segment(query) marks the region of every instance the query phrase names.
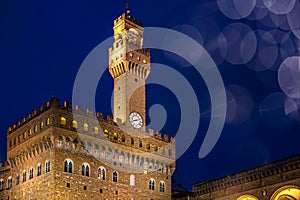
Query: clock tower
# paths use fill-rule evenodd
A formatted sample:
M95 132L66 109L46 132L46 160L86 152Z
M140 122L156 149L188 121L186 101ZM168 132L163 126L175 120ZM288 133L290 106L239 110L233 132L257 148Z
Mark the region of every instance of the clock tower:
M143 35L144 29L142 24L132 17L130 10L127 7L127 11L114 21L114 40L113 47L109 49L109 71L114 80L114 121L120 123L131 126L134 128L145 130L146 124L145 82L150 72L150 49L143 49Z

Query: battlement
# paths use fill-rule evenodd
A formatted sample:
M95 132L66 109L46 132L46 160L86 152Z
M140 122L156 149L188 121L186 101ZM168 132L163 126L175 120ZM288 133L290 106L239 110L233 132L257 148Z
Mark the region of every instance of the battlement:
M116 24L119 23L119 22L124 20L128 20L140 26L141 27L143 27L143 23L140 21L139 21L131 16L130 13L124 13L115 20L114 21L114 25L118 25Z
M34 110L25 117L18 121L7 129L7 131L8 135L9 135L27 123L39 116L46 111L50 110L52 108L56 108L70 112L74 112L77 115L81 115L83 116L92 118L92 116L96 116L96 119L101 122L104 123L111 125L115 130L119 128L118 125L120 124L113 121L113 117L109 115L107 115L105 120L104 114L100 112L96 112L92 109L88 108L87 109L83 109L83 107L79 105L75 105L73 109L72 103L65 101L61 104L60 99L56 98L52 98L49 102L47 102L42 106L38 107L38 109ZM161 132L154 132L154 130L150 129L144 133L150 137L153 137L164 142L175 144L175 138L173 137L169 137L169 135L160 133ZM70 119L67 118L64 120L69 121L73 121L73 115L69 115Z
M8 166L8 162L0 162L0 168L4 168Z

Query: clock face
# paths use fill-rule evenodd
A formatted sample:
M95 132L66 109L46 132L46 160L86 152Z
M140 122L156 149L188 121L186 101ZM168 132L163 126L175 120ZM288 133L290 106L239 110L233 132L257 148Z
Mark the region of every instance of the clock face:
M132 112L129 116L129 119L131 124L134 128L138 128L137 129L142 127L143 123L142 117L136 112Z

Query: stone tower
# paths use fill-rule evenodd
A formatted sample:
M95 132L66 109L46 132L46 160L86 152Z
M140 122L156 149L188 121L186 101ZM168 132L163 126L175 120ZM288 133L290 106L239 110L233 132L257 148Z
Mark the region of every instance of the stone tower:
M143 49L143 27L142 23L133 18L129 9L123 15L114 21L114 42L113 47L109 51L109 71L114 80L114 119L115 123L119 119L121 123L128 125L131 124L134 128L141 129L145 129L146 122L145 89L145 81L150 72L150 49Z
M171 198L171 177L175 169L175 139L149 129L145 131L145 80L150 71L150 58L149 49L133 50L142 47L142 25L132 18L128 10L114 22L115 41L114 46L110 51L110 64L109 69L115 81L114 94L114 117L110 116L104 117L102 113L80 107L67 102L61 103L59 99L53 98L49 101L24 117L7 129L7 162L0 165L0 200L8 199L55 200L92 199L104 199L108 200L120 199L124 200L155 199L167 200Z

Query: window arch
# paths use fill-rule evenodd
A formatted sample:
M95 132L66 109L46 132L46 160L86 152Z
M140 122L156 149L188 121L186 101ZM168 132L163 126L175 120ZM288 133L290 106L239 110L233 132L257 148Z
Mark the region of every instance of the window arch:
M99 167L98 170L98 179L102 180L106 180L106 171L104 167Z
M22 182L26 182L26 171L24 170L22 174Z
M155 180L151 178L149 181L149 190L155 190Z
M90 175L90 167L88 163L83 163L82 166L82 176L86 176L89 177Z
M0 179L0 191L3 190L4 190L4 180L2 179Z
M134 175L130 175L130 186L135 186L135 176Z
M161 181L160 182L160 192L165 192L165 182Z
M73 173L73 161L69 159L66 159L64 162L64 172L71 173Z
M113 175L112 181L114 182L118 182L118 174L115 170L112 175Z
M12 176L8 177L7 182L7 187L9 190L12 186L12 177L10 177Z
M50 162L48 159L45 163L45 173L51 172L50 171L51 167Z
M41 174L41 164L38 164L37 167L37 176L40 176Z

